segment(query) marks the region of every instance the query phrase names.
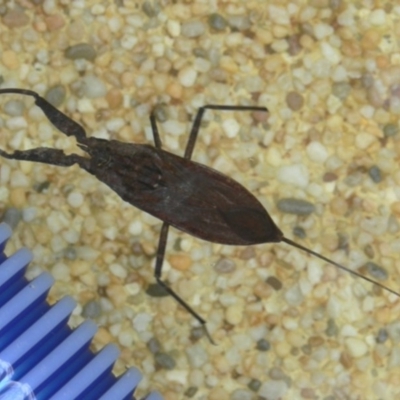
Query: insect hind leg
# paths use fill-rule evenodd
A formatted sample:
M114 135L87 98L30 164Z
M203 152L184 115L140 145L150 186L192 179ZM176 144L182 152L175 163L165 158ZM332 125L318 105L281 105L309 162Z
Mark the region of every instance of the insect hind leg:
M0 94L12 93L26 95L34 97L35 103L43 112L49 120L57 129L63 133L68 136L74 136L78 142L86 137L86 133L83 127L79 124L60 111L46 100L35 92L31 90L13 88L7 89L0 89Z
M220 105L206 105L199 108L193 123L185 151L184 158L191 159L194 148L196 142L202 119L206 110L209 109L228 111L259 111L268 112L268 109L266 107L250 106L242 106L238 105L234 106Z
M168 234L169 224L164 222L162 226L157 252L156 260L155 273L155 277L159 285L164 289L182 306L200 323L206 335L212 344L215 344L210 335L206 327L206 321L197 313L179 296L163 281L161 279L162 266L164 260L166 245Z

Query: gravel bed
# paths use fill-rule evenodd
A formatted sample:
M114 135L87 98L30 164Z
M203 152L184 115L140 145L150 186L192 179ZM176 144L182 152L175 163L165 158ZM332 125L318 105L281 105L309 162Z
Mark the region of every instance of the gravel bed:
M355 2L349 0L235 1L169 1L19 0L0 3L0 88L15 87L35 90L84 126L90 136L129 142L152 143L149 114L154 107L164 149L182 155L196 110L206 104L267 106L269 113L206 111L193 158L235 178L257 196L287 237L400 291L399 257L400 247L400 138L399 133L400 95L400 6L393 1ZM94 343L97 349L109 342L117 342L123 351L114 372L119 374L132 364L141 369L145 376L137 396L155 388L168 400L399 399L400 337L400 299L284 244L267 244L244 248L207 243L171 229L163 275L170 284L206 321L217 346L211 346L193 318L170 297L153 289L153 269L161 222L134 208L77 166L66 168L0 159L0 215L15 229L7 250L9 254L24 245L35 253L29 276L48 269L57 280L51 294L52 302L69 293L79 302L71 323L75 326L90 317L101 326ZM82 154L74 139L54 130L31 99L16 95L0 96L0 148L11 151L44 146Z

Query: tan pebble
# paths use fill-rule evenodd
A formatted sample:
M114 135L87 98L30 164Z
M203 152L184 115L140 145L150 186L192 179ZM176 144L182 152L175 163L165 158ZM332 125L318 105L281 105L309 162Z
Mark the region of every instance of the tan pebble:
M106 99L108 104L111 109L115 109L121 106L123 98L121 93L118 89L112 88L114 89L109 90L107 94L106 95Z
M225 317L228 323L232 325L236 325L240 323L242 321L243 317L243 313L244 309L243 304L239 303L237 303L227 308L225 313Z
M308 340L308 344L313 347L321 346L326 341L320 336L311 336Z
M50 242L53 236L53 235L50 230L46 228L39 225L33 232L34 232L35 238L38 243L44 245L48 245Z
M353 359L348 352L345 351L341 353L340 358L340 363L347 369L351 368L353 364Z
M372 50L376 48L379 44L381 39L381 35L379 31L375 29L370 29L366 31L365 31L363 36L361 40L361 45L364 51L365 50Z
M400 214L400 201L395 201L397 202L393 202L390 207L392 212L396 215L399 216Z
M384 69L390 66L391 62L389 58L385 55L378 55L375 59L376 64L379 69Z
M357 338L348 338L346 341L346 346L350 355L356 358L362 357L362 356L366 354L368 350L368 346L366 345L365 341L362 340Z
M375 317L378 324L384 325L392 321L392 315L391 310L387 307L384 308L379 310L379 312L375 313Z
M347 56L352 57L357 57L361 55L361 48L359 42L353 39L349 40L347 40L343 41L341 48L342 52Z
M87 262L83 260L74 260L71 264L71 275L75 277L79 277L82 274L87 272L90 268L88 262Z
M191 258L187 255L186 254L182 254L180 255L173 255L169 257L169 261L172 267L173 268L182 271L188 270L191 266L192 262Z
M48 31L54 31L59 29L63 27L65 24L64 18L59 14L55 14L53 15L47 16L45 19L45 21Z
M229 400L229 395L224 389L220 388L215 388L211 390L208 395L208 400Z
M111 52L105 52L101 54L100 54L97 56L95 61L97 66L104 68L108 66L110 63L112 59Z
M168 86L167 84L166 93L169 95L173 98L176 99L181 99L183 91L183 89L181 85L177 82L171 82Z
M271 286L265 282L261 281L259 282L257 282L255 286L253 288L253 294L259 298L261 299L265 299L269 297L272 294L273 290Z
M10 50L4 50L1 57L2 64L3 64L5 68L14 70L15 69L19 68L20 63L19 62L17 55L14 51Z
M121 84L125 87L133 86L135 77L133 73L129 71L126 71L122 73L121 78Z
M328 251L332 251L336 250L339 244L339 239L338 235L332 234L323 234L320 238L320 242L324 249L325 249Z
M215 361L215 367L218 371L219 372L223 374L228 374L231 369L231 367L225 357L218 357Z
M19 208L23 207L26 203L26 192L25 188L19 187L17 187L10 192L10 201L13 206L17 208Z
M116 284L111 284L106 288L106 292L109 298L113 304L117 307L118 307L126 303L127 296L123 286Z
M285 357L289 355L290 351L290 345L285 341L283 341L278 343L274 346L275 348L276 354L280 357Z
M301 347L303 344L304 346L304 340L302 336L302 335L295 331L289 331L287 335L287 341L291 346L296 347Z
M314 389L310 388L302 388L300 394L301 392L301 397L307 399L313 399L317 398L315 393Z
M333 214L340 216L344 215L347 213L348 209L348 205L345 199L338 197L337 197L333 199L330 204L330 208Z
M86 286L91 288L94 290L96 290L97 284L97 280L95 274L91 271L89 271L79 276L80 281L86 285Z
M95 336L96 342L97 343L101 345L105 345L113 341L113 338L106 328L102 327L101 326Z
M8 27L11 28L21 27L27 25L29 22L29 18L22 10L16 9L14 9L9 11L3 16L2 23Z

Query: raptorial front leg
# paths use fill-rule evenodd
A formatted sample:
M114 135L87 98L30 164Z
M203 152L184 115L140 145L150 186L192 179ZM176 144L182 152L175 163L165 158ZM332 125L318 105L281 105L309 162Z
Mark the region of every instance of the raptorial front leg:
M49 120L57 129L63 133L68 136L74 136L78 142L82 139L86 137L86 133L83 127L79 124L66 115L56 108L45 99L32 90L21 89L13 88L7 89L0 89L0 94L12 93L26 95L34 97L35 103L44 113Z
M196 142L202 119L206 110L209 109L229 111L259 111L268 112L268 109L266 107L250 106L236 106L214 105L206 105L199 108L195 118L193 124L189 137L185 151L184 158L191 159L194 148Z
M23 151L17 150L12 153L8 153L0 149L0 156L9 159L37 162L59 166L67 167L76 164L85 169L88 169L90 165L90 160L81 156L74 154L66 155L62 150L49 148L36 148L28 150Z
M206 327L206 321L197 313L181 298L164 282L161 279L162 266L164 259L167 240L168 234L169 225L164 222L161 230L157 252L156 260L155 273L155 277L158 284L162 287L182 306L200 323L206 335L212 344L215 344L210 335Z

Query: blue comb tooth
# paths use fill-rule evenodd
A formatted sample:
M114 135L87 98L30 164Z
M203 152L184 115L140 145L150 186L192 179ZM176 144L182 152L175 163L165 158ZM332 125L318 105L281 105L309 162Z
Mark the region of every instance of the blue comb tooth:
M97 329L93 321L85 321L74 330L67 325L68 320L76 305L75 301L67 295L51 307L45 300L54 280L49 273L43 273L30 282L25 277L26 269L32 258L32 253L26 249L21 249L8 258L4 253L5 245L11 234L11 229L5 224L1 222L0 227L0 400L135 400L133 394L142 377L141 373L135 368L131 368L118 378L113 375L112 370L120 352L115 345L109 344L95 354L89 348ZM163 400L162 396L157 392L152 392L144 400Z

